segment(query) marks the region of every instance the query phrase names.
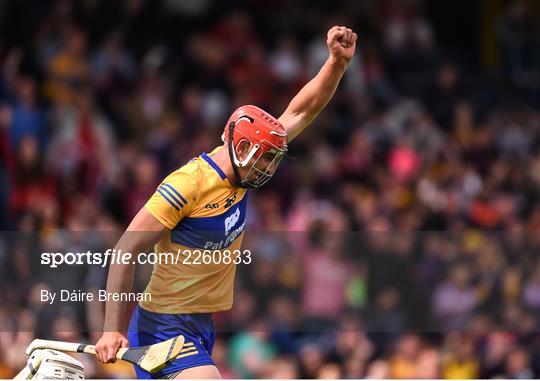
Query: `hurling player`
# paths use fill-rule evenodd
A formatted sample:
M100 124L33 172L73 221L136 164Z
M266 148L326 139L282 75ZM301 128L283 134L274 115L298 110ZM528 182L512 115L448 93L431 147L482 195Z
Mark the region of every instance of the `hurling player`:
M115 248L124 252L138 253L154 246L154 253L191 253L195 250L218 250L226 255L240 248L245 222L248 190L260 187L270 179L287 150L287 144L312 122L331 99L354 53L357 36L352 30L342 26L335 26L328 31L327 38L329 56L317 75L294 97L283 114L277 119L259 108L251 105L239 107L231 116L223 133L224 144L207 154L203 153L166 177L145 205L134 218ZM158 373L150 374L136 367L138 378L219 378L220 374L211 357L215 336L211 313L230 309L233 301L233 287L236 262L223 259L219 262L206 264L181 263L155 265L146 292L151 294L151 301L140 302L133 313L126 338L122 324L126 303L119 301L107 301L103 335L96 344L97 357L103 362L112 362L119 347L149 345L183 334L186 345L175 361ZM112 264L109 270L107 291L116 293L131 292L135 268L134 264Z

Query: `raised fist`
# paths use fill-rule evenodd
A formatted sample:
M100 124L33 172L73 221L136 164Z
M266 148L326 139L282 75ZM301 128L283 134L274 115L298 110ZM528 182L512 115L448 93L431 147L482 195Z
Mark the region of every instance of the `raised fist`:
M331 57L337 60L343 61L348 64L354 53L356 44L357 36L351 29L344 26L334 26L328 31L327 36L327 44Z

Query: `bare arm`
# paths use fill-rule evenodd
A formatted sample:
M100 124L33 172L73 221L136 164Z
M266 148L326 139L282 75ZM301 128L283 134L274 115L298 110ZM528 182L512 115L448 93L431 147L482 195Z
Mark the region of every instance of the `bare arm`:
M152 247L167 230L165 226L154 217L143 207L134 218L123 235L115 246L116 252L120 250L125 253L128 252L135 255ZM106 308L104 326L104 333L102 337L96 345L96 351L99 360L103 362L113 361L115 353L120 346L127 346L127 341L121 333L125 330L122 323L125 315L126 306L126 302L120 301L107 301ZM122 264L110 264L107 285L107 292L117 293L130 292L132 288L136 263Z
M326 106L333 96L342 77L354 53L357 36L350 28L335 26L328 31L327 38L327 43L330 53L328 59L315 77L303 87L297 95L292 100L285 111L278 119L284 126L288 132L288 140L290 141L300 134L317 116Z

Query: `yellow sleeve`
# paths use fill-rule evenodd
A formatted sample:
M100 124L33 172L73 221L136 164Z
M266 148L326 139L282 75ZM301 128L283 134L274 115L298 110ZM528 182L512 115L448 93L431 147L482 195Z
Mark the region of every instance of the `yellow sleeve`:
M188 216L194 204L197 202L199 190L195 176L191 174L180 171L176 171L169 175L158 187L156 191L147 202L145 205L146 209L167 228L172 229L179 223L182 218Z

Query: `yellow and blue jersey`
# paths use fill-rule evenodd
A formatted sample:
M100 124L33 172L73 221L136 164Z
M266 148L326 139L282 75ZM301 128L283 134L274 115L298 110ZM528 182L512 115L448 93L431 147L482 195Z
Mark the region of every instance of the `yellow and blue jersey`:
M193 254L194 250L216 250L233 252L240 249L245 223L247 200L247 190L231 184L223 172L210 157L217 149L208 155L203 153L166 177L145 205L146 209L157 219L170 230L155 246L154 253L181 253L180 258ZM201 263L195 264L181 260L175 264L163 263L155 265L148 285L145 291L151 294L151 301L140 301L141 307L148 311L167 314L206 313L227 310L232 306L235 269L235 261L218 261L207 264Z

